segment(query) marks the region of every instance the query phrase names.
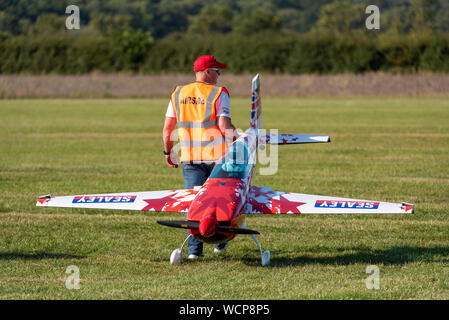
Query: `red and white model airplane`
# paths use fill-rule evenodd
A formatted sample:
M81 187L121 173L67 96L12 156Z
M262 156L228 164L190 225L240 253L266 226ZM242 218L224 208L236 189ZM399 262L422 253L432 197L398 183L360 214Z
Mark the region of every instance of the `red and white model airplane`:
M173 221L157 221L161 224L171 227L188 229L189 235L207 243L222 243L231 240L238 234L248 234L254 239L260 250L263 266L270 263L270 251L263 252L259 242L254 235L260 233L246 228L245 219L246 214L388 214L413 213L414 209L413 204L384 202L275 191L268 187L252 186L252 180L256 164L258 144L293 144L330 142L330 137L326 135L266 134L261 131L262 112L259 88L259 77L257 74L252 81L251 125L227 150L221 159L217 161L212 173L204 184L193 189L82 195L53 197L49 195L39 197L36 206L105 209L113 209L187 213L185 220ZM184 242L182 247L173 251L169 261L173 264L181 264Z

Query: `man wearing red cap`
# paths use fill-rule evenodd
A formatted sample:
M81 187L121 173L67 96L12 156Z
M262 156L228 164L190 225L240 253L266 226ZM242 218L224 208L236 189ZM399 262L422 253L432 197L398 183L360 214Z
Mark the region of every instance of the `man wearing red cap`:
M227 147L227 142L235 141L236 133L235 128L231 121L229 92L224 87L216 86L221 69L226 69L226 64L219 62L213 55L202 55L193 63L196 81L186 85L176 87L172 93L167 110L163 131L164 151L167 165L177 168L180 161L183 168L184 188L191 189L195 186L202 186L211 173L216 161L221 158ZM202 255L203 243L191 236L187 243L189 254L189 259L195 259ZM177 153L173 152L173 133L177 123L181 150L181 156L179 160ZM215 245L214 252L224 252L228 243Z

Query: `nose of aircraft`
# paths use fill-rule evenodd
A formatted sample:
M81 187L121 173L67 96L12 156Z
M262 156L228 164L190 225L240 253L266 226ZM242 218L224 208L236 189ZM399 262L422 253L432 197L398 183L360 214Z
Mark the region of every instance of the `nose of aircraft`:
M217 223L216 210L215 206L211 207L209 207L202 217L199 224L199 231L202 236L207 238L212 236L215 234L216 230Z

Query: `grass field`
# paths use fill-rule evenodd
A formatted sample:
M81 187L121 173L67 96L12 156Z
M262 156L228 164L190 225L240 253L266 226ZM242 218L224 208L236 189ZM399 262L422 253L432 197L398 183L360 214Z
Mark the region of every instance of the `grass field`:
M97 100L0 100L0 299L449 299L449 99L263 99L265 128L277 128L282 133L331 134L332 144L279 146L279 167L276 175L255 177L254 184L286 191L396 202L407 201L415 204L415 215L319 216L248 216L248 228L259 230L262 249L271 251L272 258L270 267L261 267L258 248L248 236L238 236L229 246L225 256L215 256L210 245L205 246L204 258L194 262L185 261L181 266L171 266L168 261L171 251L180 246L186 235L184 230L166 228L155 223L159 218L180 219L176 214L128 212L35 207L37 196L45 194L60 195L158 190L183 188L182 171L165 166L162 151L161 131L167 99L101 99ZM247 129L249 121L249 99L232 99L233 121L238 128ZM76 265L80 272L80 290L66 288L66 267ZM379 267L380 289L367 289L368 265Z

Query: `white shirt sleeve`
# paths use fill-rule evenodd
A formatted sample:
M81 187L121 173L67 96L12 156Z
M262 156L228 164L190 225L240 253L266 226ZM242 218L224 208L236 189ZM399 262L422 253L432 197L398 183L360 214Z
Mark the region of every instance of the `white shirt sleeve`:
M166 113L165 117L171 117L176 118L175 112L171 101L170 99Z
M222 91L222 92L217 100L215 104L216 112L216 116L225 116L231 118L230 109L230 99L228 94L224 91Z

